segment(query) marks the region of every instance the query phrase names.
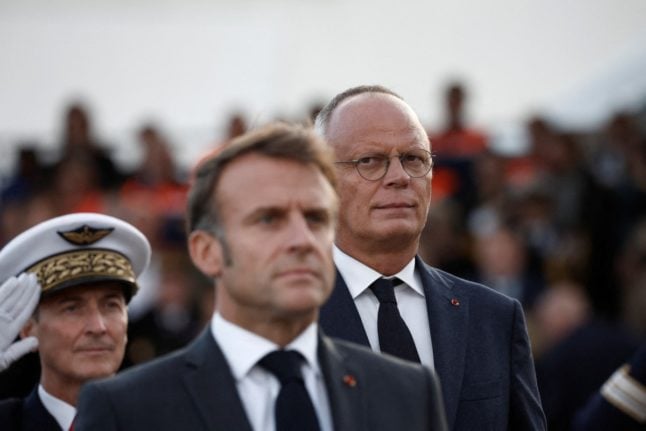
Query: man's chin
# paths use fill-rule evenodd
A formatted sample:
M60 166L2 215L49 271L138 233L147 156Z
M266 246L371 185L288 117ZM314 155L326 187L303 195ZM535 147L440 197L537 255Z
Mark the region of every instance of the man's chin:
M110 377L116 374L118 367L108 366L110 367L103 367L79 371L77 374L80 381L88 381L106 378Z
M79 376L86 380L91 380L109 377L115 374L121 364L121 361L117 361L112 358L108 360L102 361L89 361L75 365L75 368Z
M379 223L376 223L374 227L374 232L373 239L382 240L390 243L394 246L399 245L409 244L418 240L421 230L417 224L406 220L391 220Z
M309 315L320 307L327 299L329 295L320 287L313 288L312 286L308 288L301 288L297 291L292 291L289 298L286 298L285 303L285 308L288 313L296 315Z

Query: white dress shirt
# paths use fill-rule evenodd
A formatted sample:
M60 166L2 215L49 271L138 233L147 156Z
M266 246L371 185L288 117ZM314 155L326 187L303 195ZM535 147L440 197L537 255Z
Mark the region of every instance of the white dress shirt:
M280 389L280 382L274 375L257 364L264 355L281 348L271 341L229 322L216 312L211 323L211 330L231 369L241 399L248 418L254 431L275 431L274 405ZM287 350L296 350L304 356L305 360L302 367L302 372L306 388L311 398L318 417L321 431L332 431L332 420L324 378L321 372L317 356L318 342L318 324L312 323L309 327L286 347Z
M66 431L70 428L76 414L76 410L75 407L57 398L50 394L39 383L38 390L38 394L45 408L54 418L62 429Z
M334 246L334 261L347 286L356 306L372 349L379 352L378 319L379 301L369 288L374 281L382 277L387 278L398 278L404 282L394 287L394 291L398 308L403 319L410 331L422 364L434 369L433 351L427 305L420 275L415 269L415 261L414 257L399 273L392 276L386 277L340 250L337 246Z

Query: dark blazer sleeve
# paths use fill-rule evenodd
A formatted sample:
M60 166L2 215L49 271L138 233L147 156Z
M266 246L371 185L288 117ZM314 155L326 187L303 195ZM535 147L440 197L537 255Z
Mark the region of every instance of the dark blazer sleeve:
M509 423L509 430L547 430L546 420L542 409L540 397L538 390L534 364L523 311L519 302L514 299L513 333L511 343L511 377Z
M611 431L615 430L630 431L642 431L646 428L646 424L642 423L638 423L635 419L606 400L600 393L596 393L589 401L584 408L574 417L572 431Z

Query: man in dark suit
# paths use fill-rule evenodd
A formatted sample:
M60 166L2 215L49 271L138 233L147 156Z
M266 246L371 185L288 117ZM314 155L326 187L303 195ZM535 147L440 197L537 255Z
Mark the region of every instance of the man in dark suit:
M77 431L155 429L264 430L431 430L446 429L439 385L433 373L424 367L376 354L363 347L331 340L317 329L318 310L332 291L334 276L332 248L337 206L330 150L314 133L296 126L274 125L240 137L198 167L189 196L188 212L189 250L194 264L215 282L216 311L209 327L187 348L150 363L126 371L115 378L86 385L80 397Z
M33 336L37 341L41 372L40 382L25 399L14 398L0 402L0 426L2 430L67 431L73 422L78 395L83 384L89 380L111 376L119 369L125 352L127 321L127 303L137 290L136 277L147 267L150 257L150 246L143 234L126 222L109 216L91 213L77 213L54 218L34 226L10 241L0 252L0 279L17 280L2 287L12 287L13 295L22 295L21 290L37 286L40 291L40 298L32 315L17 314L8 327L14 330L21 325L20 334L23 340ZM2 300L5 305L11 302L9 297Z
M523 313L519 303L484 286L461 279L426 265L417 255L421 233L427 218L431 197L432 162L429 140L415 113L397 94L382 86L363 86L350 89L334 97L317 117L316 128L336 152L340 212L335 241L334 258L337 269L336 287L320 314L320 325L328 334L424 364L436 370L441 382L449 427L454 430L476 429L481 430L530 430L545 429L545 425ZM385 283L392 298L383 298L379 291Z

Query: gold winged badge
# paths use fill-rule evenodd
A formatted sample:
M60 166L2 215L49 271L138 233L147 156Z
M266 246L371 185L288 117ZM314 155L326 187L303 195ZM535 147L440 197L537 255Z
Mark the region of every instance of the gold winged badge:
M62 232L57 230L57 232L63 239L75 245L88 245L96 242L110 234L115 228L95 228L85 224L77 229Z

